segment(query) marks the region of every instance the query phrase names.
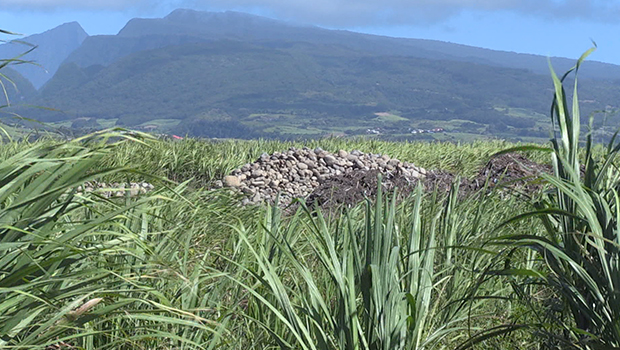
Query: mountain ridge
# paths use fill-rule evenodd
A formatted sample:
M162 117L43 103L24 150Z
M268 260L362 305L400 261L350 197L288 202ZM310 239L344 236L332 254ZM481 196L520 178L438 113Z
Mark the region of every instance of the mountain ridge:
M130 20L117 35L90 36L67 57L54 76L30 102L62 111L30 111L30 115L45 121L58 121L85 118L109 119L118 125L155 129L185 133L201 136L259 137L282 137L339 133L359 134L364 132L402 134L417 128L428 129L446 128L457 132L475 134L486 133L499 137L519 135L543 137L548 120L541 117L548 113L550 83L547 59L542 56L497 51L424 39L395 38L308 26L301 26L253 15L234 12L214 13L177 9L164 18ZM606 111L617 107L620 93L620 66L587 61L580 71L585 114L599 110ZM574 60L553 57L552 62L558 73L574 65Z
M103 56L110 52L115 52L113 44L106 41L125 40L134 40L131 48L110 57L105 62L101 60L89 61L83 58L89 55L82 51L93 51L95 45L85 45L68 58L66 62L74 62L83 67L93 64L108 64L128 54L145 49L152 49L172 44L227 39L250 41L271 41L275 40L304 41L312 43L334 43L372 54L400 55L424 58L441 59L487 64L502 67L528 69L537 74L549 75L547 56L497 50L427 39L399 38L341 30L324 29L316 26L298 25L266 17L231 11L223 12L210 12L185 9L176 9L163 18L136 18L131 20L115 35L93 40L99 40L106 43L101 44ZM582 68L582 77L605 80L620 80L620 66L596 61L587 61ZM574 65L575 60L562 57L550 57L552 64L560 71L567 70ZM141 48L139 42L141 37L167 37L160 45L152 44Z
M0 57L7 58L13 58L27 51L31 47L22 43L24 42L38 47L34 50L21 58L34 62L38 65L28 65L26 64L12 67L25 78L29 80L33 85L37 89L44 85L55 73L58 68L73 51L79 47L88 35L78 22L68 22L46 31L42 33L32 35L11 41L0 46Z

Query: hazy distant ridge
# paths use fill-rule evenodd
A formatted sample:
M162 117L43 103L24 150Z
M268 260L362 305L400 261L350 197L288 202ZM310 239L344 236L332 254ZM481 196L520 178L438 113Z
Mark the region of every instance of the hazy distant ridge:
M19 40L37 46L36 50L21 58L35 62L40 66L28 65L24 65L14 66L14 69L27 79L38 89L53 76L63 61L76 49L77 49L88 36L79 23L74 22L64 24L40 34L33 35L23 38L19 38ZM12 42L6 44L0 45L0 58L12 58L28 50L29 46Z

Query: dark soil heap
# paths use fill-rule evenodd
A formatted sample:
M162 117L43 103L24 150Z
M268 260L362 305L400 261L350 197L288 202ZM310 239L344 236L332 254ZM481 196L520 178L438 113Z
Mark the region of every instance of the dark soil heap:
M470 180L472 189L477 190L485 186L488 181L488 187L492 187L501 186L509 188L522 188L529 192L540 190L542 186L540 183L532 183L531 181L543 173L552 173L552 166L536 163L521 154L513 153L504 154L491 158L474 179Z
M366 198L372 198L376 196L378 189L379 174L381 174L382 192L391 191L398 187L400 195L406 195L415 189L415 186L421 178L410 179L393 173L382 173L377 170L370 170L368 171L358 171L330 178L324 182L309 195L306 201L310 206L317 205L326 208L337 207L343 205L354 205L360 202Z

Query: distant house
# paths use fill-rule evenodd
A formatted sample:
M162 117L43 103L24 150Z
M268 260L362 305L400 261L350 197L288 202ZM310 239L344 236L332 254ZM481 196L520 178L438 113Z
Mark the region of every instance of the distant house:
M433 133L439 133L444 132L446 131L442 128L435 128L431 129L415 129L411 131L412 134L416 134Z

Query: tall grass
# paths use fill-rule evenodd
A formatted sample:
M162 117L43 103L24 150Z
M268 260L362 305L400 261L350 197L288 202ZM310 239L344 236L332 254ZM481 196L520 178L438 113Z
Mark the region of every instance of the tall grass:
M603 157L595 156L590 132L583 140L580 131L581 126L576 77L574 82L571 105L563 86L564 79L572 72L576 75L584 59L591 53L593 49L582 55L575 67L560 78L552 71L555 93L551 114L557 134L551 141L550 153L554 171L552 175L540 175L551 187L547 196L535 204L535 210L515 217L511 221L532 217L539 217L544 229L538 235L515 234L502 237L495 243L507 246L508 253L523 247L532 250L544 264L521 269L510 260L506 260L507 273L517 277L530 276L526 281L543 284L551 294L559 297L564 307L551 314L545 310L538 312L540 323L536 326L552 337L551 341L564 347L591 349L620 347L620 237L618 229L620 197L618 193L620 180L614 160L620 148L612 138ZM532 303L532 296L524 293L524 289L518 286L517 290L527 303ZM580 159L583 153L584 164Z
M482 302L465 303L476 279L471 276L482 267L489 256L480 249L482 238L491 230L484 218L492 207L492 201L472 200L460 204L456 185L448 198L425 197L420 188L407 203L397 204L395 198L379 193L375 202L369 202L338 218L329 218L319 211L313 211L303 205L301 211L288 220L282 219L278 208L272 208L258 231L249 230L242 225L238 227L240 253L228 262L238 268L229 277L245 289L249 301L244 316L264 329L280 348L323 349L425 349L467 342L469 331L479 331L487 325L501 325L497 317L511 318L510 311L492 311ZM488 289L488 293L505 306L509 289L498 283Z
M194 217L196 207L178 195L185 187L163 188L148 197L108 200L96 194L76 194L76 187L84 182L108 174L122 172L122 168L99 168L100 160L119 146L109 138L123 138L123 134L107 133L87 137L51 147L45 144L36 145L0 163L0 347L20 349L42 348L61 345L88 349L105 348L207 348L211 342L218 342L214 308L220 301L211 302L210 295L198 296L194 288L208 289L214 280L210 271L198 268L199 273L190 272L188 259L195 259L196 254L192 251L199 231L182 220ZM175 212L180 206L188 211Z

